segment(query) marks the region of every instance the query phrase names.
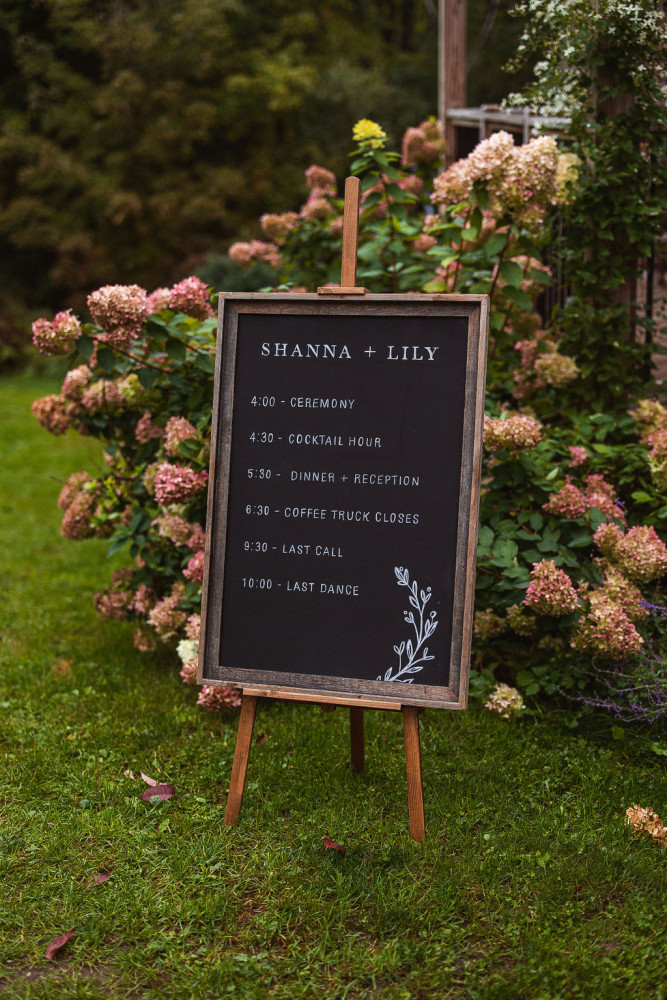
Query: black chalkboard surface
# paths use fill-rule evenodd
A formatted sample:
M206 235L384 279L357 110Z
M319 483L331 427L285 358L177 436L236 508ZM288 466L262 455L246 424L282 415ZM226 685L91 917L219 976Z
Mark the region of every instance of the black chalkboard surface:
M367 699L458 708L466 705L474 578L486 349L486 297L476 296L343 296L230 294L221 297L199 681L333 694L361 694Z

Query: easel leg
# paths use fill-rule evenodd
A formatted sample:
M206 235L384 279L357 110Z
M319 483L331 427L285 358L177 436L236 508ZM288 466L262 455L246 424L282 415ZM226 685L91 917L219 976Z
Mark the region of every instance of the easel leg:
M237 821L242 803L257 703L257 697L243 694L242 703L229 791L224 821L225 825L234 825Z
M359 773L363 771L365 766L364 725L364 708L350 707L351 765L353 772Z
M402 706L403 718L409 814L410 835L417 841L424 840L426 836L422 780L418 709L413 706Z

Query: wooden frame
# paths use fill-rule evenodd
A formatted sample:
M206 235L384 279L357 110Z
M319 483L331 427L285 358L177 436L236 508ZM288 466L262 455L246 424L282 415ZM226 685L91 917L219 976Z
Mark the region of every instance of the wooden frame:
M201 632L198 683L241 686L250 697L262 696L397 710L405 706L436 707L459 709L466 708L473 607L478 506L481 462L488 317L487 296L431 295L336 295L328 288L326 297L306 294L225 294L220 297L219 347L216 365ZM329 316L428 316L465 318L468 331L466 377L454 595L454 624L451 641L449 686L394 683L246 668L229 668L219 662L220 626L224 580L236 355L239 317L245 314Z

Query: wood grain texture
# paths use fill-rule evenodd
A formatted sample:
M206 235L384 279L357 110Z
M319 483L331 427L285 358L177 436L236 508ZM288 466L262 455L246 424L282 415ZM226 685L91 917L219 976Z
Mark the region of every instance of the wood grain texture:
M349 289L355 288L356 284L359 209L360 203L360 178L351 176L346 178L345 184L342 247L341 287Z
M445 137L445 167L457 160L456 135L456 126L446 118L449 110L464 108L467 103L467 0L440 0L439 25L439 116L444 125Z
M353 772L360 773L364 770L365 764L364 723L364 708L350 707L350 731L351 753L351 767Z
M403 711L403 718L405 751L410 833L414 840L421 841L425 839L426 835L423 793L418 709L412 706L404 706Z
M376 708L387 710L399 711L402 707L400 700L394 701L364 698L363 695L341 695L340 692L296 689L289 687L282 687L278 684L274 686L267 685L243 686L243 691L257 697L262 697L280 700L319 703L325 711L330 710L338 706L364 708ZM284 678L284 673L277 676Z
M243 696L233 763L224 821L225 825L234 825L237 821L241 807L245 784L256 711L257 700L255 696L246 694L244 690Z

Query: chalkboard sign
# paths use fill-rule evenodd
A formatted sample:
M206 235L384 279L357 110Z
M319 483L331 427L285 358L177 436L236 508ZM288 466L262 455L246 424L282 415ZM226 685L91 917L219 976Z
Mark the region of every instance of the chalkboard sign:
M345 695L385 703L462 708L466 705L473 602L488 319L486 297L479 296L227 294L221 297L215 390L199 681L272 691L283 688L326 701L326 696Z

